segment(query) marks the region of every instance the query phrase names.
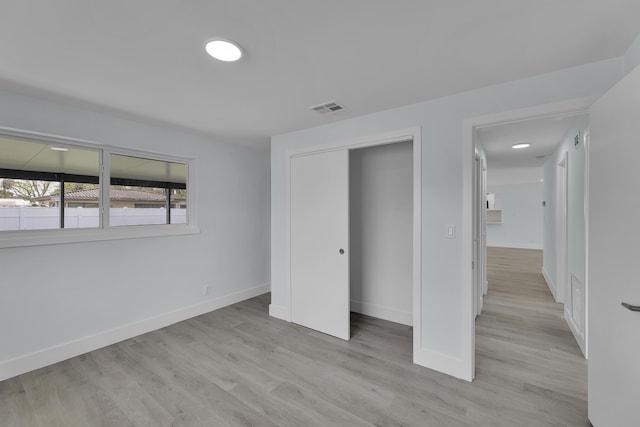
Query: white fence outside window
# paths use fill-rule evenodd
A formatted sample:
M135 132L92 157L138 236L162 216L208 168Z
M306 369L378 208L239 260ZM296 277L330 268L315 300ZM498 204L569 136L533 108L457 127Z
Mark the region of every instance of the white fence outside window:
M0 231L23 230L54 229L59 228L60 222L59 217L61 208L35 207L0 208ZM111 226L166 224L166 208L109 208ZM99 215L98 208L65 208L65 228L95 228L99 226ZM171 224L186 224L187 214L187 209L171 209Z

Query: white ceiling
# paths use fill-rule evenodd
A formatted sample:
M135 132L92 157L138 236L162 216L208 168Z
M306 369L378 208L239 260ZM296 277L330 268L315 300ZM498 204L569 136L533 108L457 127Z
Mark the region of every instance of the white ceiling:
M636 0L414 0L334 0L312 1L290 0L2 0L0 18L0 86L103 109L149 121L170 124L231 142L267 147L270 136L494 84L622 55L640 31L640 1ZM233 64L218 62L205 55L203 44L215 36L237 41L246 51L242 61ZM314 113L307 108L332 99L346 106L348 112L328 118Z
M576 127L577 122L585 119L585 115L573 115L569 114L521 121L480 128L476 131L477 140L483 148L487 158L487 169L505 169L542 167L548 156L553 153L566 137L570 137L569 132ZM522 149L513 149L511 146L518 143L528 143L532 145L528 148Z

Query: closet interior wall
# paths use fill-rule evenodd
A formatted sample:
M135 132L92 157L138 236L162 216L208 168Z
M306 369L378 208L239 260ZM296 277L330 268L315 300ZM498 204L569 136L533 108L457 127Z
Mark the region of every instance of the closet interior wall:
M403 142L351 150L349 154L350 206L350 303L351 311L407 325L412 325L412 250L413 198L412 141Z

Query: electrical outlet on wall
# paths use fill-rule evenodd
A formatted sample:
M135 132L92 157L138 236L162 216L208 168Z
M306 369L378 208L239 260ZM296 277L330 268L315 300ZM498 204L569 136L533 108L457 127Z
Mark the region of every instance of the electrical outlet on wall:
M211 286L209 285L205 285L203 288L203 295L205 296L210 295L211 291Z

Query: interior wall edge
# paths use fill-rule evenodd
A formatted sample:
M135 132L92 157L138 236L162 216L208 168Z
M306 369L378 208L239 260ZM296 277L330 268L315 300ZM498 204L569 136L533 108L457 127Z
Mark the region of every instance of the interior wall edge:
M461 358L457 358L434 351L421 348L416 351L414 350L414 358L413 362L418 365L429 368L454 377L470 382L472 381L473 377L466 362Z
M269 304L269 316L282 320L289 322L291 322L290 310L289 307L281 306L282 305Z

